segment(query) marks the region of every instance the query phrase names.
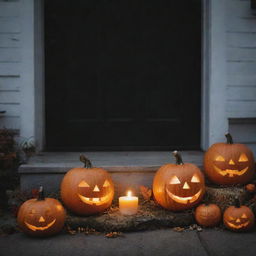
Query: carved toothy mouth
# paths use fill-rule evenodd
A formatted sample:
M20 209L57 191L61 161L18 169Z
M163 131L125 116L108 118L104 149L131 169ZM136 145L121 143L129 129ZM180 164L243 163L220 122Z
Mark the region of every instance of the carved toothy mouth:
M246 222L241 224L234 224L228 221L227 222L229 227L237 229L240 229L249 225L249 221Z
M29 229L33 231L38 231L38 230L42 231L47 229L51 227L56 221L56 219L55 219L46 226L40 227L32 225L26 222L26 221L24 222Z
M176 202L182 204L192 203L196 201L199 197L202 191L202 189L198 190L200 191L195 194L195 195L187 197L182 197L175 195L169 191L168 190L166 187L166 191L170 198L171 198Z
M97 197L91 198L83 196L80 194L78 194L78 195L82 202L83 202L90 205L95 205L97 206L102 205L109 201L109 194L103 197Z
M213 165L215 170L220 174L223 176L228 175L230 177L234 177L234 175L240 176L244 174L248 169L248 167L245 168L240 171L238 170L234 170L230 169L222 170L214 165Z

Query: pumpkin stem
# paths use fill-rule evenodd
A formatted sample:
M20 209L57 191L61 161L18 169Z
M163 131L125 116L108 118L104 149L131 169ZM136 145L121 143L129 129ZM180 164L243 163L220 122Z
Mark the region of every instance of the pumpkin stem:
M45 200L44 191L43 186L40 186L39 189L38 196L38 200L37 198L38 201Z
M88 168L86 169L91 168L92 168L92 164L90 160L86 157L84 155L80 155L80 161L84 163L84 168Z
M241 204L240 205L240 201L238 197L235 197L235 206L236 208L240 208Z
M226 133L225 135L227 140L227 144L233 144L233 139L230 133Z
M174 153L173 154L176 160L176 164L179 165L183 165L184 164L181 156L180 153L179 154L177 150L176 150L172 152Z

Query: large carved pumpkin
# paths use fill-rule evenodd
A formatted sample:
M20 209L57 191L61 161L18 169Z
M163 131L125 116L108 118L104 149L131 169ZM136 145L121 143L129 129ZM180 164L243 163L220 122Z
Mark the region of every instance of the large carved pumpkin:
M251 150L246 146L242 144L234 144L232 138L230 134L226 134L227 143L217 143L213 145L209 148L205 154L204 159L204 165L205 171L207 175L211 181L217 184L230 185L239 184L243 184L247 183L252 179L254 172L255 168L255 164L253 154Z
M184 210L191 208L200 202L204 194L205 190L205 184L203 175L198 167L193 164L189 163L183 163L180 155L176 150L173 153L176 159L176 164L167 164L161 167L157 172L154 178L153 185L153 190L154 196L157 202L163 207L169 210L175 211L179 211Z
M66 216L65 210L59 201L55 199L51 198L45 198L43 193L43 189L41 186L39 190L39 195L38 199L32 199L28 200L22 204L20 208L18 213L17 220L19 226L23 232L29 235L41 237L45 236L49 236L53 235L57 233L63 228Z
M231 206L226 209L223 216L223 221L226 227L231 230L239 232L244 231L246 231L250 229L254 226L255 217L252 211L249 207L245 206L241 206L239 201L237 197L235 201L235 206Z
M222 215L221 212L220 208L215 204L202 204L198 206L195 211L195 218L197 223L202 226L207 227L212 227L216 226L220 223Z
M74 168L68 171L64 177L61 184L61 197L66 207L75 213L81 215L89 215L99 213L103 211L108 208L111 204L113 199L114 193L114 186L111 177L105 169L99 168L93 168L91 163L88 159L81 155L80 160L85 164L84 168Z

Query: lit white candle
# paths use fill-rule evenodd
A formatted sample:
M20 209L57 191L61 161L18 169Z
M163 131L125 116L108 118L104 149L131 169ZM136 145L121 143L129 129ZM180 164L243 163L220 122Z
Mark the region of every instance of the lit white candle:
M127 196L119 197L119 209L122 214L127 215L132 215L137 213L138 207L138 197L132 195L131 191L128 191L127 194Z

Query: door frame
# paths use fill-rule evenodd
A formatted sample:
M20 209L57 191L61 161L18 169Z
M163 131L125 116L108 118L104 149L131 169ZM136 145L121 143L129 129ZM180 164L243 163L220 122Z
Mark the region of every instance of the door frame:
M202 47L201 62L202 60L201 71L202 76L201 83L201 147L204 151L212 144L218 141L222 141L224 134L228 129L228 121L226 111L226 59L225 18L226 2L222 0L202 0ZM27 138L33 136L35 140L37 150L41 151L45 149L45 109L44 104L45 100L44 89L44 0L20 0L21 7L22 33L22 52L23 60L21 70L21 110L21 124L20 135Z

